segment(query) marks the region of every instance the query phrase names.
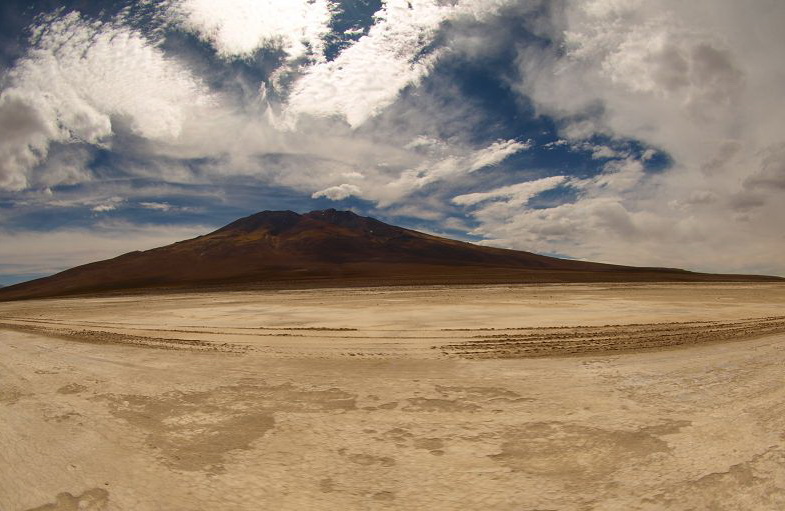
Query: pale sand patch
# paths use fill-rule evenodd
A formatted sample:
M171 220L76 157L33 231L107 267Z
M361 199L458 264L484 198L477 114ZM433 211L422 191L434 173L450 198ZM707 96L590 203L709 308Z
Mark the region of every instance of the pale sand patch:
M785 286L773 284L662 284L658 285L579 285L290 291L48 300L0 304L0 391L0 509L182 510L425 509L469 510L696 509L785 509L785 381L785 335L777 333L785 305ZM650 344L649 351L620 353L609 350L569 357L569 350L598 343L609 345ZM561 357L521 358L535 344Z

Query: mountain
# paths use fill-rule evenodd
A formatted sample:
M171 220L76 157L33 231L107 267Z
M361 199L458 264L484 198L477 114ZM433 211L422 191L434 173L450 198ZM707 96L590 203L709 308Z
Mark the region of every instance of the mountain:
M419 284L469 284L478 283L682 281L738 281L775 280L775 277L701 274L676 269L631 267L554 258L526 252L486 247L439 237L391 225L346 211L330 209L301 214L290 211L265 211L240 219L206 235L150 250L131 252L115 258L79 266L51 276L0 289L0 300L21 299L121 291L126 292L156 289L235 289L253 287L302 287Z

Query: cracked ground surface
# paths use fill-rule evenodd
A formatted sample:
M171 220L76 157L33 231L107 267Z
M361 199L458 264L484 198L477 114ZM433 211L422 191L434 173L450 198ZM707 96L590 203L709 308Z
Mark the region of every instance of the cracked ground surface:
M329 510L337 509L518 510L785 510L785 335L779 330L785 303L785 285L563 286L381 289L174 295L33 301L0 304L0 510Z

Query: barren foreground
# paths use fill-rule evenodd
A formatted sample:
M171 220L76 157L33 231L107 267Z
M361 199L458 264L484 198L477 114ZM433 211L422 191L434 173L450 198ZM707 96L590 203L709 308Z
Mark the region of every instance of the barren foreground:
M377 509L516 510L781 510L785 504L785 284L624 284L491 287L425 287L164 295L0 303L0 510L238 510Z

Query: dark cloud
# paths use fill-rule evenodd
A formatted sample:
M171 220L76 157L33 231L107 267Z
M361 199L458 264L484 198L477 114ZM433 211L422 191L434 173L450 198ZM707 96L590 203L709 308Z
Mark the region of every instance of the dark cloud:
M785 144L781 144L764 151L760 170L756 172L744 181L745 187L752 189L776 191L780 190L785 192Z

